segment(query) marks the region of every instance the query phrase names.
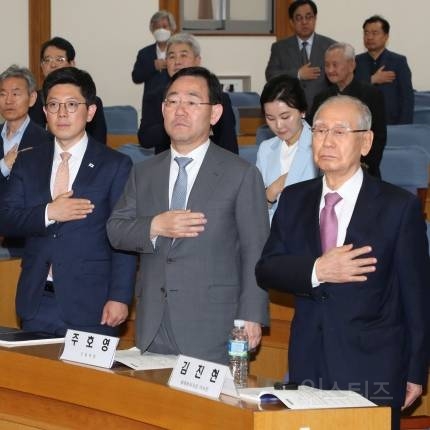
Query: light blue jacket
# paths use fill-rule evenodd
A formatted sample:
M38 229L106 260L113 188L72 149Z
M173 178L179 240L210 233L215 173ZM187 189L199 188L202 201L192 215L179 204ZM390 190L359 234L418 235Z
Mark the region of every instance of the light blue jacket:
M312 136L311 129L307 122L303 121L303 129L298 142L298 148L293 160L285 182L285 186L291 185L295 183L314 178L318 176L318 167L314 164L312 152ZM256 164L262 175L266 187L273 183L281 174L281 166L280 159L281 149L283 142L278 136L272 138L264 141L260 145L257 154L257 159ZM269 210L270 221L277 207L277 202Z

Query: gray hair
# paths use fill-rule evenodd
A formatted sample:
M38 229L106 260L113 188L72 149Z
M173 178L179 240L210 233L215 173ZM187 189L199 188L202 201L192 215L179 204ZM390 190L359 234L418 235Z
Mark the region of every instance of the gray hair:
M34 76L31 71L27 68L18 66L14 64L9 67L4 71L0 75L0 82L2 82L6 79L11 77L24 79L27 84L29 95L36 90L36 81Z
M314 116L314 123L317 118L321 110L325 107L329 105L336 104L346 104L351 105L355 107L359 115L357 127L360 129L370 130L372 122L372 116L370 110L367 105L358 99L357 98L345 95L338 95L329 98L319 106Z
M351 45L347 43L340 42L336 42L331 45L327 48L326 53L336 50L341 50L344 56L347 60L354 60L355 58L355 51L352 45Z
M188 45L192 50L195 56L200 56L201 48L200 50L200 45L196 38L196 37L189 33L183 33L185 32L181 33L178 33L170 37L167 42L166 51L168 51L171 45L184 43Z
M176 31L176 22L174 16L169 12L165 10L161 10L157 12L151 17L150 22L149 28L151 32L152 32L155 25L160 21L166 18L168 22L172 32Z

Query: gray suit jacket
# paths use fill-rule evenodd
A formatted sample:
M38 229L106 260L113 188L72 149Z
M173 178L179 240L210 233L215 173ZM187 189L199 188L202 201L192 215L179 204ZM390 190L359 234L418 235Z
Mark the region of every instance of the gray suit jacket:
M162 320L164 305L168 306L175 339L181 353L213 361L225 363L227 359L227 339L235 318L269 324L267 293L257 286L254 273L255 266L269 233L266 198L261 176L256 168L237 156L211 143L190 194L187 206L191 211L202 211L208 220L204 232L195 238L176 239L171 246L171 239L164 237L157 238L155 250L149 238L150 224L154 216L168 210L168 188L171 153L166 151L134 167L123 194L107 224L109 237L114 247L137 252L141 255L136 288L137 304L136 344L142 351L146 350L154 338Z
M282 74L297 78L299 69L302 65L300 51L296 35L276 42L272 44L270 58L265 72L267 81L275 76ZM312 67L320 67L321 71L320 77L315 80L300 80L305 93L309 111L312 106L313 100L316 95L324 90L328 87L328 82L325 76L324 69L324 56L326 49L332 44L336 42L327 37L315 33L311 51L310 60Z

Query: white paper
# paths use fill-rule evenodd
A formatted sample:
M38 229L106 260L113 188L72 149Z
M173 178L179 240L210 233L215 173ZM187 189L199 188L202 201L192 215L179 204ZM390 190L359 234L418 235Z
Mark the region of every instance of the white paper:
M306 386L299 386L298 390L276 390L272 387L254 388L249 388L239 389L239 394L242 399L257 402L262 402L261 397L265 395L275 396L290 409L311 409L334 408L357 407L368 407L376 405L356 392L343 390L321 390Z
M177 359L177 355L166 355L147 352L142 353L136 346L132 348L127 350L117 350L115 354L115 360L135 370L146 370L157 369L172 368L175 366Z

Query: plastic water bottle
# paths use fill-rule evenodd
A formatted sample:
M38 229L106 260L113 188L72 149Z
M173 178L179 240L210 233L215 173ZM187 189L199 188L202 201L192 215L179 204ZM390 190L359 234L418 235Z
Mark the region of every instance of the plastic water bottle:
M247 386L248 370L248 337L245 331L245 322L242 320L234 320L234 327L230 335L228 347L229 359L230 368L233 376L235 385L240 388Z

